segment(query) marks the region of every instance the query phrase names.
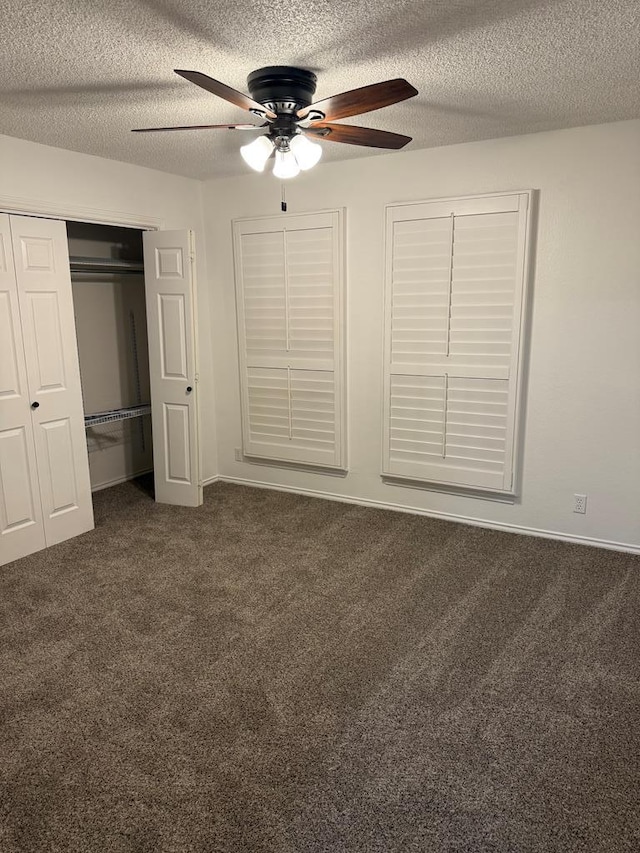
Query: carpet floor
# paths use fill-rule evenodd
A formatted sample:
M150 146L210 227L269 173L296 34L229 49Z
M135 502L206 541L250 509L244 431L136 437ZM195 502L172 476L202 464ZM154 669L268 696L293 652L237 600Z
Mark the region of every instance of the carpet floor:
M640 842L640 557L222 483L207 488L204 505L196 510L157 505L139 484L127 483L95 495L96 530L0 569L0 852L211 853L359 853L639 851Z

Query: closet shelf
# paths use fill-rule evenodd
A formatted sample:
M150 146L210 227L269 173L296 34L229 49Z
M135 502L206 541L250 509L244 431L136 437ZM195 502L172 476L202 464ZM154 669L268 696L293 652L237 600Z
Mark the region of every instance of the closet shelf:
M86 415L84 419L85 423L85 427L95 426L95 425L121 421L127 419L139 417L151 413L151 404L143 405L118 409L105 412Z
M131 261L108 258L102 258L72 256L69 258L71 273L88 273L144 274L144 269L143 262Z

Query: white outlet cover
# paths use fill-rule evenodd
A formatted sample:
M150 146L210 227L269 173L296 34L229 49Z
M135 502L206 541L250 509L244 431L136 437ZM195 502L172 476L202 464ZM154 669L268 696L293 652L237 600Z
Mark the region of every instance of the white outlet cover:
M574 513L584 514L586 513L587 499L587 495L583 494L574 494Z

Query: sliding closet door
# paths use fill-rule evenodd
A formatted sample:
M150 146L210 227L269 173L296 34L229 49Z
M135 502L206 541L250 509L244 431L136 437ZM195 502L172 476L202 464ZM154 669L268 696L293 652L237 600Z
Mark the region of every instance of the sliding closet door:
M18 296L13 259L9 216L0 214L0 565L45 548L45 541L37 474L32 421L24 355Z
M46 545L49 546L92 529L94 525L74 317L65 222L21 216L11 216L10 220L27 374Z
M202 502L202 487L200 481L198 451L197 384L194 313L193 250L193 234L189 231L156 231L143 234L152 410L152 420L156 501L185 506L199 506Z

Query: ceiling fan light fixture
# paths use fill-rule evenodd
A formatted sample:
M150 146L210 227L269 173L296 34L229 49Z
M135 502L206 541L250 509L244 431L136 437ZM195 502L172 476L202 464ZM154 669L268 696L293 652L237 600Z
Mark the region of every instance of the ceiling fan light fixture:
M264 170L267 161L271 155L274 145L271 139L267 136L262 135L247 145L241 146L240 151L241 155L246 163L254 170L260 172Z
M300 171L300 167L293 152L288 148L285 150L276 150L275 155L275 162L273 170L274 177L285 179L292 178L298 175Z
M275 177L291 178L317 164L322 154L321 146L310 140L309 136L328 139L332 142L393 150L398 150L411 142L411 138L398 133L351 125L335 124L336 120L382 108L416 96L419 92L403 78L392 79L354 89L314 102L316 75L307 69L290 66L268 66L252 72L247 79L251 97L198 71L175 69L178 75L202 89L262 118L263 124L225 124L160 127L136 129L135 133L167 131L199 131L211 129L258 131L269 128L264 135L240 149L242 157L250 168L263 172L267 161L275 152Z
M298 165L302 170L306 170L310 169L318 163L322 155L322 146L319 144L310 140L305 136L299 133L294 136L290 141L290 148L294 155Z

